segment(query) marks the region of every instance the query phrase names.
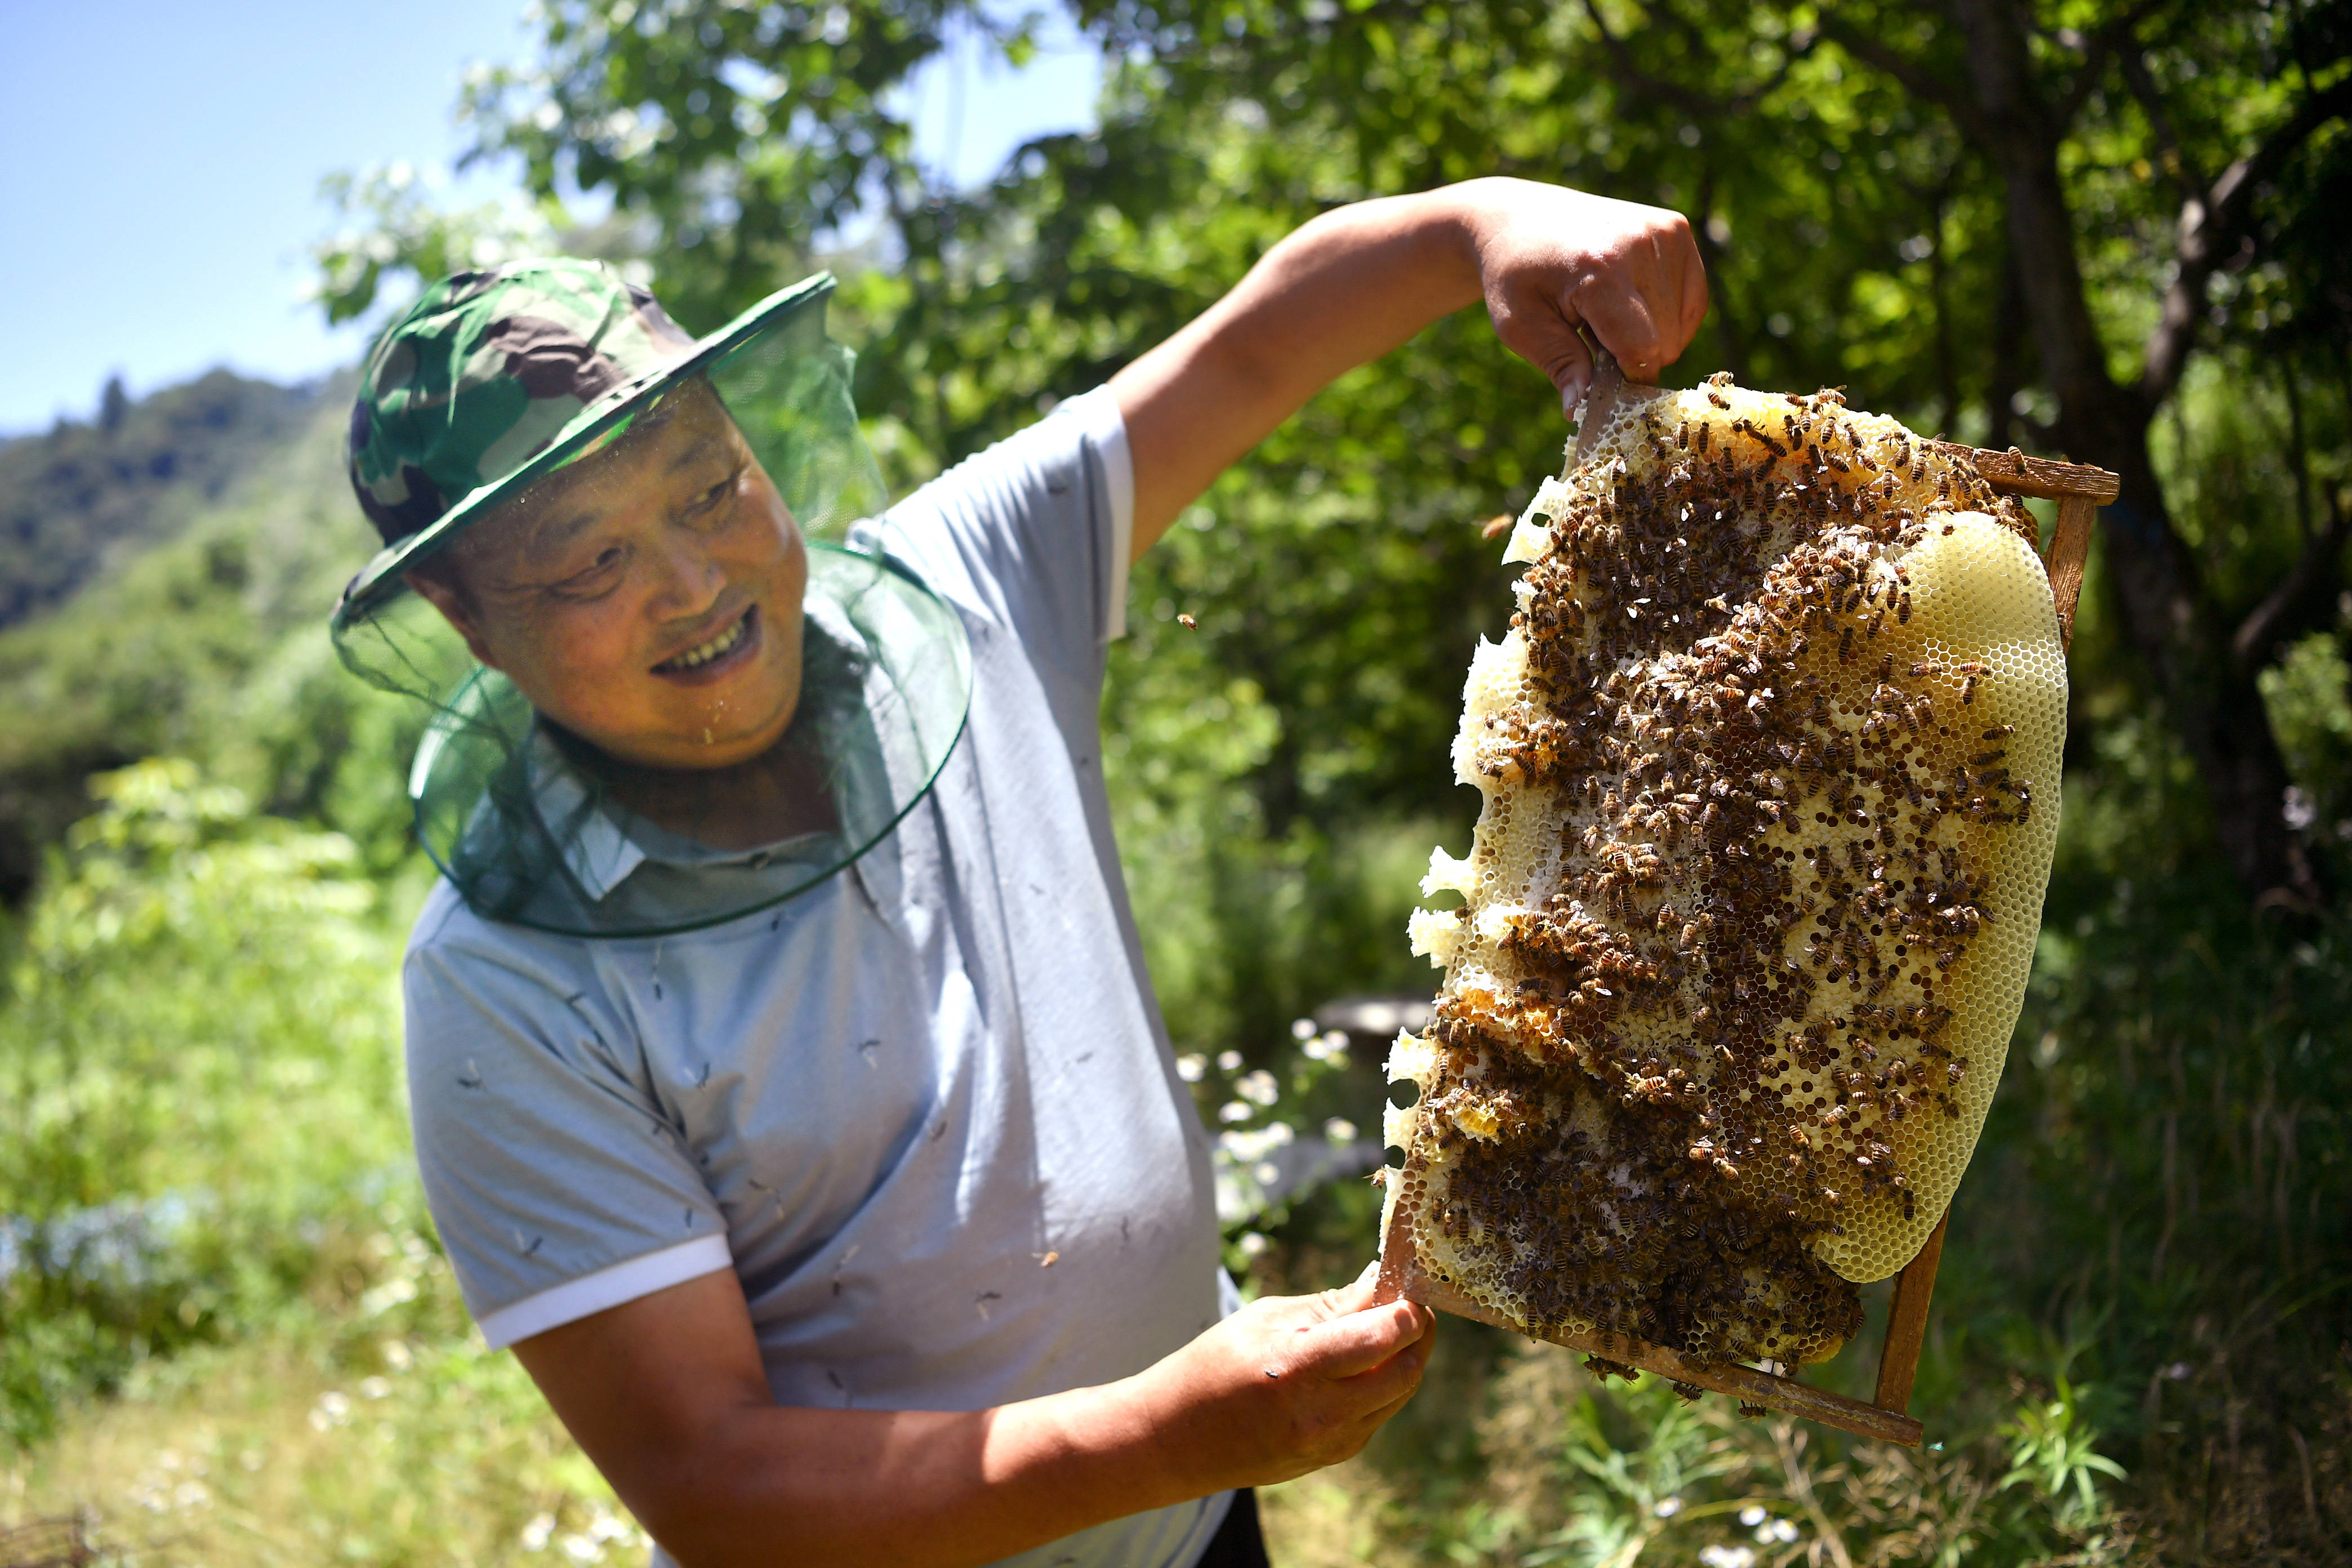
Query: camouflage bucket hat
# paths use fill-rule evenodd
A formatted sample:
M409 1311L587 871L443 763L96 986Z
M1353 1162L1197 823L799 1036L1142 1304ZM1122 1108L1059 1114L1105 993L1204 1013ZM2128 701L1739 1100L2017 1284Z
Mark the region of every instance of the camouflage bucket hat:
M823 272L764 299L716 332L698 340L676 326L651 294L604 263L561 258L519 261L439 280L379 337L364 363L346 444L352 489L385 546L346 587L335 615L336 630L403 592L402 575L538 479L614 441L645 409L697 374L720 375L736 361L768 372L782 335L799 405L782 423L797 432L818 425L831 439L782 450L751 422L738 421L811 534L837 534L849 515L880 508L881 485L856 431L848 393L849 353L823 337L824 306L835 280ZM822 447L832 494L793 493L793 479Z
M715 333L697 340L677 327L648 293L599 263L549 258L457 275L434 285L370 350L353 411L347 454L352 484L383 547L343 591L330 629L344 666L374 687L421 700L428 713L407 779L418 840L470 909L486 919L584 938L638 938L730 921L816 888L877 843L929 789L959 740L970 702L971 659L961 619L928 585L882 552L880 529L849 529L881 513L886 497L850 394L851 354L824 335L824 305L835 281L823 274L771 296ZM789 728L761 754L713 767L650 767L616 759L540 709L508 674L476 661L469 643L408 577L460 538L528 514L531 496L636 484L630 457L706 404L705 391L741 438L809 548L799 616L800 683ZM742 802L779 796L821 805L805 831L748 846ZM744 647L787 621L767 606ZM514 637L537 635L527 615Z

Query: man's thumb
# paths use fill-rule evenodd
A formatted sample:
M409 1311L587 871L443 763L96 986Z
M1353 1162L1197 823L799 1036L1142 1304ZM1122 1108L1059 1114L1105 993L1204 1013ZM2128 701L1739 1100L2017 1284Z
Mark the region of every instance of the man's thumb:
M1528 356L1543 369L1559 393L1564 415L1572 419L1593 378L1594 362L1591 349L1579 330L1557 317L1541 327L1539 351Z

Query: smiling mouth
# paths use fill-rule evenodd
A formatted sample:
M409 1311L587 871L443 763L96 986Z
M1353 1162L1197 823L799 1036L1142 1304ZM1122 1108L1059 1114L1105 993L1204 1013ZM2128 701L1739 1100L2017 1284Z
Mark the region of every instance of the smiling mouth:
M723 660L744 646L749 640L757 607L754 604L707 642L652 667L653 673L669 675L690 674Z

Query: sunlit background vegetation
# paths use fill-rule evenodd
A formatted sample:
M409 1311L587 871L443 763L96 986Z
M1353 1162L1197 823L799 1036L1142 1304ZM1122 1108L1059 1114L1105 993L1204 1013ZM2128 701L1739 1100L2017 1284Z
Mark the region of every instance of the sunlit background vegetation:
M558 247L636 268L697 328L821 264L838 269L872 437L900 490L1106 375L1209 301L1279 235L1328 205L1495 172L1559 180L1688 211L1704 238L1717 311L1672 378L1814 387L1966 440L2099 461L2126 478L2094 552L2076 645L2061 843L2032 984L1990 1124L1955 1208L1917 1397L1932 1446L1916 1454L1589 1377L1567 1353L1451 1321L1424 1393L1361 1459L1268 1495L1277 1563L2335 1563L2352 1545L2352 311L2347 5L2294 1L1836 5L1080 0L1073 12L1109 62L1098 131L1034 142L977 190L926 183L888 90L959 28L1019 58L1034 32L1015 12L929 0L780 6L692 0L548 0L536 65L478 79L467 104L484 156L538 200L450 213L392 174L355 170L318 261L325 309L367 318L450 266ZM82 1541L121 1563L400 1563L631 1561L642 1539L505 1357L486 1355L466 1324L407 1163L394 970L429 870L409 847L400 780L420 717L343 676L323 637L324 611L368 547L339 466L348 381L283 389L215 374L0 447L0 1564ZM1104 710L1123 852L1160 993L1213 1126L1248 1152L1378 1117L1378 1050L1292 1026L1334 996L1430 989L1402 935L1428 847L1465 842L1475 798L1452 785L1445 753L1474 639L1501 631L1507 580L1477 525L1523 505L1565 437L1554 396L1468 312L1335 387L1219 485L1137 571ZM1256 1290L1307 1289L1354 1275L1374 1243L1375 1191L1349 1180L1234 1224L1228 1256ZM1877 1321L1824 1381L1864 1391ZM585 189L599 216L579 224L554 198Z

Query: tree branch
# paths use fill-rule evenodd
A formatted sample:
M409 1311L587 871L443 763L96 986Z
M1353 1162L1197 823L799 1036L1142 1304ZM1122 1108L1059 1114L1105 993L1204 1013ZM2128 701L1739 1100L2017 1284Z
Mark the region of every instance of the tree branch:
M2330 525L2325 531L2309 537L2296 563L2242 622L2231 637L2231 657L2240 670L2252 670L2265 664L2284 641L2328 613L2329 590L2336 585L2338 562L2347 541L2352 541L2352 510L2339 491L2329 495Z
M2119 63L2126 84L2148 121L2160 153L2170 155L2174 177L2186 190L2205 187L2208 184L2202 172L2192 165L2179 141L2160 93L2147 68L2144 52L2135 47L2122 49Z
M2352 111L2352 77L2310 97L2252 153L2224 170L2201 197L2184 202L2179 221L2176 275L2164 298L2160 321L2148 340L2138 391L2147 407L2156 407L2177 385L2204 313L2205 289L2214 271L2235 251L2250 231L2255 194L2319 128Z
M1727 97L1647 74L1638 64L1627 41L1610 30L1594 0L1584 0L1584 9L1613 65L1612 74L1625 89L1674 105L1696 119L1711 121L1743 116L1786 81L1795 64L1809 55L1821 35L1815 33L1792 35L1788 40L1778 67L1764 82ZM1669 7L1670 18L1679 31L1689 32L1687 21Z
M1982 146L1990 138L1991 128L1979 112L1975 102L1959 84L1937 79L1925 67L1851 24L1830 9L1818 20L1820 33L1859 61L1885 73L1915 97L1944 108L1967 139Z
M2082 106L2097 89L2109 54L2121 55L2127 71L2138 56L2135 36L2141 22L2170 0L2143 0L2087 38L2069 28L2062 28L2055 34L2042 34L2064 47L2080 50L2085 58L2060 104L2053 123L2063 129L2071 127Z

